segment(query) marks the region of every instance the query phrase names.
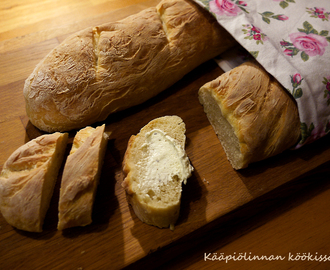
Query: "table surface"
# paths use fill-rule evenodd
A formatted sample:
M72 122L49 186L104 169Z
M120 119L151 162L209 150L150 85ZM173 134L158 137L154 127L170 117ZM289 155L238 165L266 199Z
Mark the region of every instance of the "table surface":
M111 116L105 121L107 130L111 133L93 214L93 223L87 227L70 229L63 232L56 231L57 217L58 183L54 193L42 233L22 232L11 227L0 216L0 269L150 269L154 268L175 269L330 269L330 217L328 209L330 205L330 147L329 136L297 151L287 151L277 156L255 164L244 170L236 171L232 169L197 99L197 89L224 72L211 60L198 67L177 83L158 96L143 104ZM84 28L122 19L143 9L157 4L160 0L25 0L0 1L0 170L10 154L20 146L43 133L31 125L26 115L22 91L25 80L42 58L69 35ZM187 153L195 170L183 191L181 214L174 231L149 226L138 220L127 203L124 192L120 185L123 178L121 163L130 136L137 133L141 127L154 118L174 113L184 119L187 129ZM71 131L70 140L75 135Z

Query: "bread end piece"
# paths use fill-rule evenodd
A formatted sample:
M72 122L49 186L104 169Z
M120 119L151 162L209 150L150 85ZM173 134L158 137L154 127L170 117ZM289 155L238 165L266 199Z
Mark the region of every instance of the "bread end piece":
M3 169L0 176L0 209L3 216L8 223L14 227L21 230L33 232L41 232L43 225L45 216L49 206L57 178L64 156L67 144L68 134L58 133L43 135L35 139L30 141L19 148L11 155L4 165Z
M80 130L76 135L74 139L72 148L66 162L63 173L60 191L59 208L59 213L58 230L61 230L72 227L89 225L92 221L92 210L96 192L100 177L108 140L108 136L105 132L105 124L96 128L88 127Z
M179 216L182 188L182 182L185 184L193 169L184 150L185 142L185 125L182 119L177 116L165 116L153 120L140 130L139 134L130 138L123 162L123 170L125 178L122 184L126 191L127 197L129 203L140 220L150 225L156 226L160 228L167 228L174 229L174 226Z
M278 154L288 149L298 142L300 135L300 121L297 106L295 101L289 93L271 76L258 64L254 62L247 62L220 76L216 79L205 84L199 91L199 99L209 120L219 139L226 154L228 159L236 170L245 168L250 164Z

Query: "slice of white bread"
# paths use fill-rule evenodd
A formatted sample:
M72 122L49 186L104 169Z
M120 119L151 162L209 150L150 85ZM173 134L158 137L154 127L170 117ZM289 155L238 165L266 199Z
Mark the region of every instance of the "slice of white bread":
M185 152L185 124L181 118L177 116L165 116L153 120L140 130L139 134L130 138L123 162L123 170L125 178L122 184L126 191L129 204L131 204L135 213L140 220L148 224L163 228L170 227L172 230L179 216L182 190L182 182L186 185L187 178L191 176L193 169Z
M65 164L61 183L59 205L59 214L58 229L61 230L72 227L81 226L86 226L92 222L92 211L96 192L100 176L107 144L108 140L108 136L105 132L105 124L96 128L91 127L87 127L79 131L74 138L73 145L69 155Z
M243 64L220 76L214 80L205 84L199 91L199 99L204 108L204 110L220 141L226 154L234 169L241 169L246 167L251 163L262 160L275 155L291 147L298 142L300 135L300 121L297 106L295 101L292 97L282 86L257 63L248 62Z
M30 141L19 148L11 155L4 165L3 169L0 176L0 209L3 216L8 223L18 229L33 232L41 232L43 225L45 216L49 206L57 178L59 169L61 166L67 145L68 133L56 133L44 135Z

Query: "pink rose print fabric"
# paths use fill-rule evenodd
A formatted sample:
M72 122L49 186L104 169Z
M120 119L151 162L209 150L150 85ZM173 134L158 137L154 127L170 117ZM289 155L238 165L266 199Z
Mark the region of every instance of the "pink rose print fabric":
M211 2L210 3L210 9L217 14L221 16L223 15L230 16L237 16L237 15L240 11L239 7L236 4L229 0L215 0Z
M330 0L262 0L248 0L244 1L232 0L194 0L212 14L217 20L238 42L242 46L238 50L244 50L257 60L269 73L275 77L297 102L301 124L301 139L296 148L312 142L330 133ZM242 62L241 52L235 54L233 51L228 51L216 59L220 66L233 68L237 64Z
M260 28L256 27L253 25L248 24L246 25L242 25L243 27L242 31L243 31L245 35L246 33L246 37L244 37L245 39L254 40L256 41L256 44L263 44L266 40L267 42L267 37L262 31Z
M308 13L312 15L310 17L322 19L320 20L324 21L328 21L329 19L330 12L328 12L323 8L316 7L310 8L306 7Z
M324 96L324 97L327 101L327 106L330 106L330 76L326 77L323 78L325 79L321 82L325 85Z
M311 34L306 34L299 32L295 32L297 33L293 33L289 34L289 37L293 44L293 46L301 51L304 51L307 55L312 56L320 55L321 56L323 55L328 44L325 38L321 36L315 34L309 33Z
M309 56L315 56L319 55L321 56L324 54L325 50L328 45L328 41L330 42L328 35L328 30L323 30L319 33L316 29L314 29L312 25L306 21L303 23L304 29L297 29L299 32L288 34L291 42L285 41L280 41L281 46L285 48L284 53L289 56L293 56L301 52L301 57L303 61L307 61L309 58Z
M229 16L237 16L242 10L245 11L244 6L248 5L243 1L236 1L234 2L230 0L212 0L214 1L210 1L209 4L210 10L220 16L224 15Z

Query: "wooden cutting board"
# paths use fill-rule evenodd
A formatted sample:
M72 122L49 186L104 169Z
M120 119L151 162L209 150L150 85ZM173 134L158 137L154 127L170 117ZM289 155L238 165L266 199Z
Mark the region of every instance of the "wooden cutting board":
M95 203L92 225L81 228L74 228L61 232L56 230L59 184L57 184L45 221L43 233L30 233L17 230L8 225L1 215L0 220L0 260L2 269L120 269L135 263L156 251L183 252L182 248L189 244L189 237L200 237L221 220L223 216L260 197L288 182L296 181L320 168L330 164L330 145L329 136L299 150L285 152L277 156L255 164L244 170L236 171L230 165L223 150L198 101L197 91L202 85L223 73L221 69L211 60L194 70L177 83L158 96L137 107L110 116L106 122L106 131L111 133ZM158 228L144 224L136 216L127 203L124 190L121 186L123 178L121 164L129 138L151 120L164 115L178 115L185 121L187 130L187 140L186 151L195 170L192 176L183 188L181 214L174 231ZM12 152L21 145L43 133L31 125L25 113L22 91L25 79L41 59L47 53L70 33L90 25L94 25L109 21L109 17L116 20L126 16L145 6L129 6L113 12L95 14L87 20L81 20L77 23L67 22L71 28L59 26L49 30L32 31L25 36L15 37L2 41L0 45L0 163L1 167ZM147 5L151 5L157 1L147 1ZM70 143L75 132L70 132Z

